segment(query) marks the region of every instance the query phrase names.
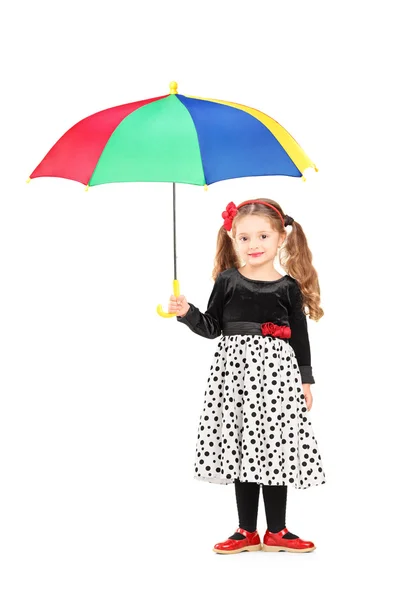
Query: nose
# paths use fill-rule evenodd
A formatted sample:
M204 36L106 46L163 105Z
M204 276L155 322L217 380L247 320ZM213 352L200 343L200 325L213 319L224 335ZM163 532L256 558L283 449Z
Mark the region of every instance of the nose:
M257 251L259 249L259 245L257 245L257 243L254 245L251 244L250 247L250 251Z

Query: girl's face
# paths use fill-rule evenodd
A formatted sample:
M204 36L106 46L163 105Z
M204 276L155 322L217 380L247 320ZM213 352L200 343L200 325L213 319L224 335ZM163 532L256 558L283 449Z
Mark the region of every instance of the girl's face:
M286 234L280 234L271 228L270 219L256 215L248 215L241 218L235 223L236 229L234 241L236 250L243 262L251 266L260 266L269 263L273 263L279 247L285 239Z

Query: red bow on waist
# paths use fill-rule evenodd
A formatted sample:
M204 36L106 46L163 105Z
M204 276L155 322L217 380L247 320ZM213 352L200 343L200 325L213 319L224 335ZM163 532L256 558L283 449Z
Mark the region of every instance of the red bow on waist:
M267 322L262 324L261 325L262 336L271 335L275 337L286 338L291 338L291 331L290 327L286 326L280 326L275 324L271 322Z

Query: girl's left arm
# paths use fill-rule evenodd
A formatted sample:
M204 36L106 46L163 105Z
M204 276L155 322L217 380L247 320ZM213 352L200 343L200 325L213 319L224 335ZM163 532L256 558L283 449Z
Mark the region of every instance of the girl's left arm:
M311 353L308 333L307 320L306 316L302 309L302 298L301 289L296 281L295 284L290 288L289 293L291 306L290 310L289 319L291 331L291 336L288 340L290 344L293 348L295 353L300 371L303 384L313 384L315 381L312 373L311 358Z

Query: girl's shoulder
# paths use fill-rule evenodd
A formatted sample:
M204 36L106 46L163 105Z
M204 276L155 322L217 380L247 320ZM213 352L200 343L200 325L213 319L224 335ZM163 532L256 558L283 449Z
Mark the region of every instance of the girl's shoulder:
M293 293L296 295L301 294L301 287L297 279L289 275L287 275L287 279L289 292Z
M288 279L293 287L300 290L301 288L301 286L298 280L293 277L289 275L288 274Z
M228 279L237 273L237 269L234 267L232 267L220 272L218 276L219 277L222 279Z

